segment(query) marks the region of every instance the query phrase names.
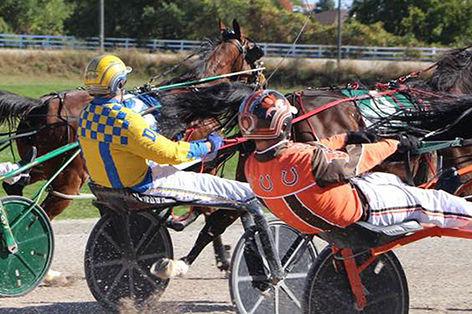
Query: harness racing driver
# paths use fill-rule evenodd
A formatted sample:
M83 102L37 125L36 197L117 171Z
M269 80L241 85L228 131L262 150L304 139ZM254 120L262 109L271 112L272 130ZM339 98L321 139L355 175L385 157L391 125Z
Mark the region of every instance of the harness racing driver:
M248 159L245 165L245 174L256 196L278 217L286 223L304 233L315 233L337 227L344 227L361 220L377 226L385 226L411 220L447 228L463 228L472 229L472 204L461 198L440 190L427 190L406 185L400 178L392 174L368 171L397 151L404 151L418 148L418 139L403 135L400 140L386 139L373 143L367 143L359 139L368 138L364 132L349 132L311 143L297 143L289 140L293 115L297 111L280 92L272 90L255 91L244 100L240 108L239 125L244 138L255 140L256 150Z
M103 55L93 58L87 65L84 76L84 84L88 92L94 97L90 104L81 112L78 131L79 141L91 180L96 184L111 188L127 188L143 194L172 199L176 201L197 203L203 205L218 207L218 204L232 203L254 214L255 223L267 227L267 221L248 184L224 179L208 174L181 171L172 165L215 154L222 143L222 138L215 134L210 134L206 141L172 141L150 129L144 118L123 104L122 95L127 76L132 71L118 57L111 55ZM151 269L152 274L162 277L184 275L188 268L184 261L179 260L175 265L160 262L156 262ZM169 267L176 271L169 275Z

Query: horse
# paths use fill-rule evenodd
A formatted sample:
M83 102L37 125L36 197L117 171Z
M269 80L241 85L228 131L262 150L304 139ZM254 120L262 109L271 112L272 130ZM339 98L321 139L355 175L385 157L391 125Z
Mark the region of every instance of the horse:
M312 141L348 131L355 131L366 126L366 120L360 109L358 97L343 93L342 88L310 88L290 93L286 95L289 100L299 111L299 117L314 110L319 112L305 119L300 119L293 126L292 133L294 141L307 142ZM411 74L389 84L376 84L377 92L371 93L370 100L379 112L385 98L373 94L382 93L382 89L399 90L413 106L423 99L434 101L444 98L450 98L454 95L472 94L472 51L471 47L450 50L428 69ZM392 158L374 170L391 172L412 183L419 184L428 180L436 173L431 165L434 156L421 155L416 157L406 166L405 161ZM440 153L444 160L443 167L459 166L471 161L472 147L442 149ZM435 69L427 79L420 79L420 73ZM402 102L387 92L392 102ZM356 89L353 84L346 89ZM406 79L413 78L411 82Z
M472 93L472 47L468 46L463 48L453 49L444 54L434 65L435 69L430 77L425 80L417 79L411 83L413 86L434 91L434 92L447 93L455 95L466 95ZM457 167L462 167L472 163L472 146L468 145L466 146L449 148L441 150L440 153L443 160L443 168ZM461 196L472 195L472 187L468 186L461 191ZM472 174L466 174L460 177L463 182L469 182L472 178Z
M38 150L38 155L42 155L59 147L75 141L79 113L92 99L86 91L78 89L45 95L38 99L34 99L13 94L6 91L0 91L0 124L8 122L11 126L19 118L20 122L15 132L20 137L22 133L27 135L16 140L19 155L23 156L32 146L36 146ZM238 23L234 20L232 29L227 28L221 20L219 24L219 37L215 40L207 40L197 54L198 58L194 60L191 71L173 80L161 83L166 84L180 82L215 75L241 71L256 68L256 62L263 54L261 49L251 40L244 36ZM80 189L88 178L83 159L79 156L52 181L51 190L41 205L51 219L57 216L71 203L71 199L63 197L66 195L78 195ZM68 158L70 154L64 154L32 168L30 183L49 178L61 163ZM229 263L221 251L221 239L216 239L215 244L219 245L219 258L224 261L217 260L217 265L223 265L223 270L228 268ZM162 130L170 131L169 126L177 126L181 128L188 120L184 123L170 119L162 122ZM4 189L10 194L22 195L23 186L11 186L4 185ZM243 80L249 82L255 81L257 77L239 75L231 80ZM195 259L201 249L199 245L197 250L192 251L191 259ZM207 239L208 227L200 235ZM211 221L215 220L214 216L209 215ZM199 132L192 132L193 138ZM191 122L185 127L192 127ZM180 91L172 90L174 94ZM197 119L197 125L202 121Z

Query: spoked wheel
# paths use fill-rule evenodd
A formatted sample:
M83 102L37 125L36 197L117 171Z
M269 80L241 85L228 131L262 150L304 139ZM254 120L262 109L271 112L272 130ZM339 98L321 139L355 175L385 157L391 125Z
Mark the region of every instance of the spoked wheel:
M300 313L305 279L309 270L311 265L317 257L318 253L315 246L311 240L291 227L279 221L270 221L269 226L272 234L274 238L279 257L285 270L291 269L285 278L276 285L271 287L266 293L262 294L259 290L254 288L252 283L253 279L250 275L244 255L244 251L246 248L246 239L251 235L246 233L241 237L236 246L233 255L231 263L230 290L232 300L238 312L243 314L250 313L258 314L267 313L273 313L278 314L289 313L291 314ZM257 248L263 259L264 265L264 272L269 275L269 269L263 253L261 243L256 232L256 238Z
M342 260L335 259L330 247L326 247L320 254L317 261L311 269L307 279L304 300L304 314L358 313L373 314L381 313L398 314L408 313L409 305L409 298L407 282L403 269L395 254L390 251L379 256L361 273L360 278L368 303L362 311L356 309L355 301ZM368 254L362 254L355 259L358 265L367 258Z
M0 233L0 296L18 296L26 294L34 289L41 281L48 270L52 260L54 247L54 239L51 224L49 219L41 207L35 204L29 199L17 196L4 197L0 200L4 208L7 215L7 219L18 247L18 251L14 254L8 251L3 235Z
M117 311L122 298L131 299L137 307L142 306L148 298L152 296L152 300L157 300L168 285L169 280L161 280L151 274L149 270L154 262L163 257L173 258L173 249L171 239L167 230L152 212L141 212L128 215L120 215L113 213L109 213L103 216L94 227L87 242L85 257L85 274L88 285L93 295L99 303L110 311Z

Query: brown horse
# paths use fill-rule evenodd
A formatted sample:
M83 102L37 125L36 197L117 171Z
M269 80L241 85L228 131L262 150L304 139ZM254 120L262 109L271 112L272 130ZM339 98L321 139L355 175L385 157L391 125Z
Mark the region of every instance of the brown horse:
M312 141L348 131L353 131L365 126L365 121L355 100L351 100L339 90L330 88L309 88L286 95L290 102L299 109L299 116L330 103L338 103L306 119L302 119L293 125L292 136L295 141L306 142ZM421 72L411 74L416 80L407 84L403 93L414 102L423 99L433 100L452 96L472 93L472 47L452 50L444 55L436 64L428 69L435 68L430 77L424 81L417 77ZM442 149L440 153L444 158L444 163L443 167L464 166L472 161L472 147ZM413 158L410 165L412 174L417 176L414 181L417 184L431 178L434 174L430 166L424 167L424 155ZM405 179L407 178L404 160L395 160L391 159L374 170L391 172ZM468 191L472 194L472 188Z
M472 93L472 48L470 46L452 50L447 53L439 60L435 63L435 69L432 74L427 80L414 82L413 85L420 88L424 88L443 93L450 93L456 95L468 95ZM466 166L472 163L472 146L464 146L466 147L442 149L440 153L443 159L443 167L454 167L458 168ZM461 182L465 185L472 181L472 174L460 176ZM472 194L472 186L462 188L461 195L463 196Z
M76 141L77 119L82 108L90 102L91 98L85 90L72 90L44 96L37 100L12 94L4 91L0 92L0 124L6 121L11 122L21 117L16 133L20 134L31 131L36 133L16 140L20 156L22 156L33 146L38 147L38 154L42 155L68 143ZM209 40L202 47L191 71L176 79L161 84L173 83L215 75L242 71L256 67L256 61L262 56L260 48L242 34L239 24L234 20L232 30L225 27L221 20L219 24L220 37L214 41ZM51 184L51 189L42 205L51 219L60 214L72 201L62 196L63 194L72 195L78 195L80 189L88 178L82 157L77 157ZM56 157L51 161L40 164L31 171L31 183L48 178L53 174L61 162L67 158L67 154ZM22 194L23 186L14 186L13 188L3 185L9 194ZM236 80L255 81L256 77L241 76L231 78ZM201 248L193 252L192 259L196 258ZM167 126L172 124L168 121L164 121ZM203 235L212 231L204 230ZM221 240L217 240L221 247ZM199 132L194 132L194 136Z
M366 126L366 120L360 108L358 100L354 100L355 96L351 97L347 96L339 90L325 89L307 89L294 92L287 95L289 100L299 111L298 115L299 117L313 110L319 110L321 111L308 118L304 119L296 119L292 130L293 140L299 142L308 142L313 141L349 131L356 131ZM432 178L435 174L432 168L427 166L426 162L432 164L435 160L435 154L422 154L424 155L411 156L407 167L405 156L395 155L389 158L381 165L373 170L393 173L402 178L403 180L418 184ZM372 95L369 99L373 103L380 102L382 97L376 98ZM324 106L328 104L336 104L324 110L320 110ZM406 90L401 93L408 93Z

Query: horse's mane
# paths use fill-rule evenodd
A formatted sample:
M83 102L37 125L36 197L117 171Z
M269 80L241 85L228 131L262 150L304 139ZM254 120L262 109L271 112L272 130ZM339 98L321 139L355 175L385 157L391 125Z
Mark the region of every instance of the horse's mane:
M211 38L205 38L203 39L199 49L196 54L197 57L192 59L189 67L190 69L185 73L175 78L170 79L159 83L160 86L184 82L190 80L194 80L202 77L205 72L205 64L207 60L213 52L215 47L222 43L224 41L223 37L221 35Z
M187 124L193 121L211 118L217 118L221 125L231 128L235 126L238 120L233 118L238 112L241 103L245 97L254 90L250 87L241 83L233 82L224 82L222 83L200 87L193 87L181 92L167 92L159 94L159 100L162 104L158 124L163 134L168 137L172 138L177 134L183 131L187 128Z
M463 48L448 50L437 62L431 77L424 81L419 81L413 84L418 87L428 88L440 92L450 92L455 88L459 87L464 93L468 93L472 92L472 50L471 45Z
M403 132L421 137L431 132L435 131L436 135L428 139L431 140L450 140L457 137L468 138L472 138L472 130L470 127L472 124L472 95L465 95L457 96L449 95L446 97L432 97L428 99L423 99L423 101L410 108L404 109L403 113L399 115L393 115L384 120L384 122L379 125L384 133L394 133Z
M7 122L12 126L16 120L23 117L26 114L32 110L43 105L43 102L40 100L18 95L4 90L0 90L0 124Z

